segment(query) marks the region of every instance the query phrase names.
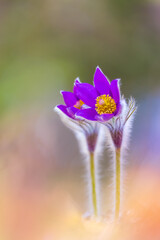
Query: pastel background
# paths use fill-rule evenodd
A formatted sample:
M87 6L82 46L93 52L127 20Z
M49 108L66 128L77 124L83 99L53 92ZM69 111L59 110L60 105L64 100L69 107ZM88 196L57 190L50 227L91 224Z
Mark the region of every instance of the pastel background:
M80 154L77 142L72 132L63 125L53 109L56 104L62 103L62 98L59 93L61 89L71 91L74 79L79 76L82 81L92 83L94 71L98 64L110 79L121 78L121 90L127 99L130 95L136 98L138 109L133 127L133 131L126 165L127 179L125 185L126 202L127 210L136 209L143 222L140 234L134 239L145 239L146 234L153 240L160 236L159 226L160 198L159 190L160 154L160 18L160 2L155 0L106 0L93 1L85 0L31 0L0 0L0 7L0 240L45 240L78 239L97 239L97 234L103 226L99 226L93 238L90 234L90 227L86 225L79 229L81 216L86 210L85 202L86 198L84 175L85 175L83 158ZM109 169L110 163L106 149L101 159L102 172L103 199L102 204L105 217L110 211L111 173ZM136 232L129 234L133 229L129 227L122 233L121 231L113 236L107 229L101 237L112 236L107 239L127 239ZM91 228L95 229L94 224Z

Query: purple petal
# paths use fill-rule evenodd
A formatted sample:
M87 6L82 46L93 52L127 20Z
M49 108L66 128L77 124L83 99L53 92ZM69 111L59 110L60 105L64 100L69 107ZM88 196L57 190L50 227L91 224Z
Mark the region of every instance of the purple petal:
M72 118L75 118L75 114L80 110L74 107L68 107L67 110L69 114Z
M105 122L109 120L113 117L114 117L114 114L104 114L100 115L97 115L96 117L97 121L104 122Z
M120 94L119 83L119 79L114 79L116 80L112 80L110 85L112 86L110 86L111 90L112 96L116 103L118 103L120 100Z
M81 83L79 78L76 78L74 82L74 84L73 91L76 96L76 84L77 84Z
M94 76L94 83L95 87L97 90L101 95L106 94L106 95L109 94L110 86L110 85L109 81L108 81L106 76L103 74L102 70L98 67L97 66Z
M80 99L87 105L91 107L94 107L96 103L96 99L98 95L95 88L91 84L85 83L76 83L76 96Z
M95 121L96 121L95 117L97 114L96 110L91 108L86 109L80 110L76 113L76 116L82 117L88 120Z
M122 109L122 107L120 103L119 102L116 106L116 111L114 112L114 116L116 116L120 114Z
M63 97L64 101L68 108L69 107L74 106L76 104L77 100L77 99L74 93L65 91L61 91L61 93Z
M57 108L63 112L63 113L69 117L75 119L68 113L67 108L65 105L57 105L56 108Z

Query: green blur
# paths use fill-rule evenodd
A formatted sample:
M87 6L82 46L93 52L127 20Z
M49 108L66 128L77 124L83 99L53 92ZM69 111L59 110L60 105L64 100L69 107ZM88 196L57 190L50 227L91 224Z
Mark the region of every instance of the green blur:
M123 92L127 97L131 95L141 98L149 92L156 89L158 85L160 70L159 66L160 58L160 49L159 45L160 35L160 23L159 25L156 10L159 5L158 1L134 0L136 1L121 0L77 1L73 0L27 1L9 0L7 1L1 1L0 6L1 11L0 18L0 113L3 114L11 110L27 108L34 105L39 106L53 103L53 106L60 101L59 90L64 89L71 90L74 79L79 76L81 81L92 82L95 67L99 65L107 76L111 79L116 78L121 78Z

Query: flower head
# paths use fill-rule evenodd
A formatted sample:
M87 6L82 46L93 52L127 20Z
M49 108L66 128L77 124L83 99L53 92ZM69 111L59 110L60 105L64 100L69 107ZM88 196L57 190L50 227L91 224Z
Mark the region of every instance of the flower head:
M82 100L80 100L76 94L76 88L77 88L76 84L80 84L80 82L78 78L75 81L75 86L74 84L73 92L65 91L61 91L61 93L63 97L63 99L65 103L65 105L57 105L56 108L57 108L70 118L72 119L76 119L76 118L75 114L81 109L84 103Z
M112 118L112 117L116 116L120 113L121 109L120 97L119 80L119 79L112 80L111 83L108 80L99 67L97 67L94 76L94 87L90 84L86 83L75 82L75 86L76 86L75 90L76 94L81 101L83 101L86 107L82 108L78 111L77 110L76 116L78 116L89 120L96 121L105 122Z

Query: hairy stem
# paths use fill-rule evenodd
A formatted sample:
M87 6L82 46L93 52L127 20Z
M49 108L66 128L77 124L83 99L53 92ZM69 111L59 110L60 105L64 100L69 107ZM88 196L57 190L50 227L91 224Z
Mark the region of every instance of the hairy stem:
M119 217L120 212L121 196L120 198L121 194L121 164L120 160L121 162L120 155L120 148L116 149L116 157L115 161L116 159L115 165L116 163L115 168L115 219L118 219Z
M94 153L90 153L90 168L91 184L92 200L93 208L94 216L97 216L97 197L96 188L96 184L95 169L95 164Z

